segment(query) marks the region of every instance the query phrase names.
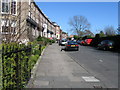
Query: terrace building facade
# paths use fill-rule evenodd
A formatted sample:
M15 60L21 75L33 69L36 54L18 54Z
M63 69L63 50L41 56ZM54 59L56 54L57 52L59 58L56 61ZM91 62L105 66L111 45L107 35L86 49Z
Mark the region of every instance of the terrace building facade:
M62 32L62 38L67 39L68 37L68 33L64 32Z
M60 39L60 26L49 20L49 19L40 9L33 0L29 0L29 2L24 2L19 0L19 2L16 0L1 0L0 3L0 32L3 41L16 41L24 43L35 40L38 36L44 37L52 39Z

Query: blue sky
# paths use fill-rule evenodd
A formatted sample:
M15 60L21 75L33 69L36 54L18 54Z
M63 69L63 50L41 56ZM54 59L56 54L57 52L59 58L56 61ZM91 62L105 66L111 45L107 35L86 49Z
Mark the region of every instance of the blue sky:
M118 2L36 2L36 3L43 12L47 16L49 17L51 21L56 22L57 22L58 26L59 24L61 28L63 31L70 33L68 34L73 34L69 31L70 29L70 27L68 23L70 18L71 18L76 15L80 15L85 16L88 20L90 22L91 26L90 30L95 34L99 32L99 31L104 29L104 27L110 25L110 26L112 25L116 30L118 26Z
M120 14L120 1L118 4L118 11L119 9L118 14L119 16ZM118 17L118 25L120 25L120 17Z

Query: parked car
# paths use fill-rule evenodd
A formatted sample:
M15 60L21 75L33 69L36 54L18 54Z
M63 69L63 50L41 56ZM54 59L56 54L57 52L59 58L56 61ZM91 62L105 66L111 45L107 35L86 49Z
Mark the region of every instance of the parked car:
M68 41L68 42L65 47L65 50L74 50L78 51L79 50L79 46L77 42L76 44L76 41Z
M82 40L78 40L76 41L79 45Z
M66 43L67 45L67 39L63 39L59 41L59 45L64 46L65 46Z
M110 50L114 48L114 42L110 40L104 40L98 44L97 48L100 49L106 50Z
M80 45L85 45L87 43L83 40L81 40Z
M85 39L85 43L86 45L90 45L90 44L92 41L92 39Z

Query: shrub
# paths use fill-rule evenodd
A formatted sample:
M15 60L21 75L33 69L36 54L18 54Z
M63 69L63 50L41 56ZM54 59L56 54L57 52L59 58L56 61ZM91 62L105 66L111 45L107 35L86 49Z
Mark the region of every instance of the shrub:
M115 35L117 36L111 36L103 37L99 37L99 36L94 38L91 43L91 46L95 46L95 48L98 44L99 43L104 40L113 40L111 41L115 42L115 46L114 46L116 50L119 49L120 49L120 35Z
M40 55L39 44L37 44L37 41L33 41L35 42L30 42L29 41L28 46L27 46L23 44L13 43L6 44L2 44L2 66L4 67L3 70L4 73L2 74L3 80L4 89L9 88L23 88L27 83L29 79L31 74L31 70L37 61ZM46 47L44 46L42 46L41 49L42 50Z
M52 40L52 43L55 43L55 40Z
M29 69L30 70L28 66L29 56L31 51L29 46L25 46L24 44L20 45L16 43L10 43L8 44L3 44L2 53L3 54L2 57L3 57L2 59L3 63L2 61L3 70L4 74L3 72L3 85L5 86L2 86L6 89L7 88L19 88L17 87L21 88L26 84L28 79L31 76L27 74L31 74L30 73Z
M44 43L44 45L55 43L55 40L51 40L51 39L44 37L40 37L40 35L37 39L37 41L43 41Z

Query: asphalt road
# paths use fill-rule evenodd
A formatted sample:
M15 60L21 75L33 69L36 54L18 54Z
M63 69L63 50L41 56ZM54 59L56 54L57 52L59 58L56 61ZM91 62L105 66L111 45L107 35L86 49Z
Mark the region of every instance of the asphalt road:
M69 56L80 65L86 70L94 76L98 78L100 81L101 82L107 87L110 88L118 88L118 53L107 51L98 50L92 47L86 46L80 46L79 51L65 51L68 56Z

